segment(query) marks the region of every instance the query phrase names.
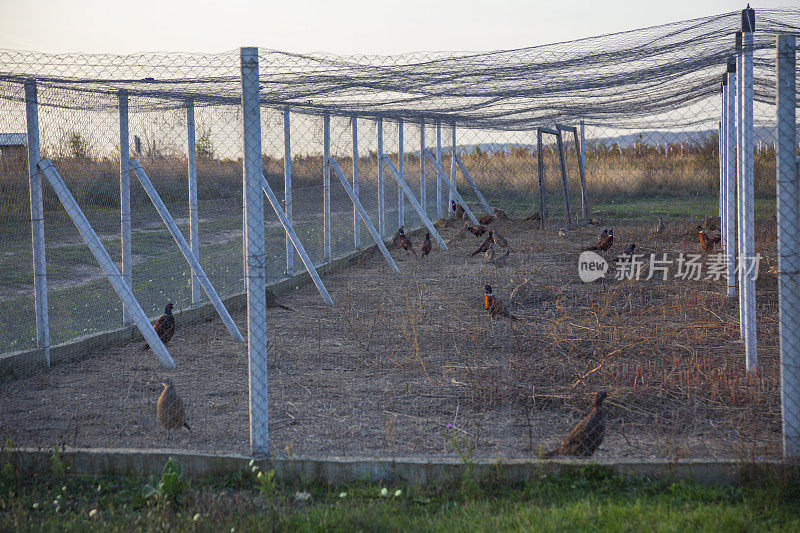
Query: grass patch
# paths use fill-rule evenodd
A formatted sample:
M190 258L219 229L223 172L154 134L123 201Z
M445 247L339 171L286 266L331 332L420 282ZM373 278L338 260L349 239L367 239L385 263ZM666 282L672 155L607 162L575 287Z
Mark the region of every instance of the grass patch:
M738 487L712 487L683 482L627 480L592 466L560 477L545 475L518 485L490 483L480 485L461 483L446 487L427 488L359 483L337 486L305 482L280 483L266 490L255 474L241 473L190 481L177 498L144 497L143 491L149 480L129 477L121 478L64 475L63 468L31 479L23 479L7 464L0 472L0 530L133 530L196 529L214 531L277 530L441 530L529 530L546 531L648 528L663 531L702 530L797 530L800 526L800 502L797 498L798 482L777 482L773 478Z

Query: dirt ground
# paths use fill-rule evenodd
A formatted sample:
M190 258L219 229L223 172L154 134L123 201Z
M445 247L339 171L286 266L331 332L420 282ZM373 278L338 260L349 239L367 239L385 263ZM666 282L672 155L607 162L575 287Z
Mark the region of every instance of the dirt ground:
M367 256L350 268L323 278L337 305L326 307L311 283L280 298L295 311L270 310L268 322L270 445L276 456L447 457L525 458L552 447L588 412L594 391L608 391L606 439L595 457L724 458L771 457L779 453L780 435L774 221L757 224L757 250L763 254L758 289L759 371L746 375L735 299L725 298L725 280L675 280L676 265L667 279L581 282L577 275L577 254L597 240L598 226L569 230L563 238L555 228L544 232L533 221L492 224L511 244L510 264L500 269L486 263L483 255L466 257L482 241L472 236L452 242L448 253L435 247L428 261L418 262L397 248L390 249L403 275L393 275L380 254ZM168 346L178 369L164 370L140 342L115 347L0 386L0 438L15 445L42 446L165 448L240 453L248 452L248 347L232 340L220 319L180 328ZM610 259L631 241L645 254L697 252L697 239L690 222L669 224L662 235L653 235L654 222L617 224ZM185 402L192 433L181 431L169 437L156 420L156 402L165 376L171 377ZM519 320L489 318L483 307L483 285L490 282L503 302L526 277L534 281L528 304L512 309ZM245 314L233 315L240 329L245 332ZM459 230L453 225L442 232L446 241Z

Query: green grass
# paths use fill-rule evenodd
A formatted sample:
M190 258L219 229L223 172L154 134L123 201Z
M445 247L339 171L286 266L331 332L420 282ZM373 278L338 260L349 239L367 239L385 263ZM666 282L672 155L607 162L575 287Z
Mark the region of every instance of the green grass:
M739 487L712 487L683 482L627 480L594 466L559 477L544 475L517 485L465 481L448 487L428 488L362 483L334 486L304 482L277 484L276 490L268 495L256 489L255 477L247 472L193 481L175 503L143 498L140 493L148 479L97 477L64 475L61 463L54 462L53 473L23 479L8 465L0 465L0 530L31 531L81 530L116 531L195 530L209 531L318 530L353 531L367 530L482 531L529 530L541 531L636 530L673 531L699 530L718 531L797 531L800 527L800 485L796 482L762 481ZM301 503L295 500L297 490L311 493L310 501ZM379 494L384 487L388 489L385 497Z

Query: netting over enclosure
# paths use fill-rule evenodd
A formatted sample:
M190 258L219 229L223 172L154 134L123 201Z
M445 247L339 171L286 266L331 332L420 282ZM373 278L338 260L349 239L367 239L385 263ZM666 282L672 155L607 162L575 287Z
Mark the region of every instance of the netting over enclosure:
M190 449L330 455L458 455L467 439L479 456L528 457L553 448L590 407L593 392L606 391L606 456L776 457L800 441L800 419L785 419L786 377L800 372L782 336L796 321L777 292L797 268L781 266L796 250L797 192L787 192L779 213L775 187L790 180L797 147L796 100L794 49L786 55L779 86L775 37L800 35L800 9L759 10L755 27L739 12L556 44L514 50L344 57L246 49L218 54L150 53L127 55L47 54L0 49L0 317L1 438L23 445L160 447L169 443L154 413L165 375L183 397L193 434L181 434L178 446ZM160 315L172 302L177 328L165 347L142 321ZM591 246L608 275L586 283L575 267ZM486 283L515 318L488 318ZM492 229L499 258L472 253L487 236ZM287 311L262 300L264 283L271 284ZM427 260L415 260L427 232L433 249ZM414 252L391 237L403 226ZM610 249L597 234L611 229L617 241ZM786 110L779 114L775 100L780 85ZM734 269L757 257L757 269ZM494 214L481 230L477 218Z

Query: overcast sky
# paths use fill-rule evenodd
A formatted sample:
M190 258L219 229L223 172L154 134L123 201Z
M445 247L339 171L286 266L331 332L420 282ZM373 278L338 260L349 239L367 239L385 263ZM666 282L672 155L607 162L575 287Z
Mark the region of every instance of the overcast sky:
M462 1L444 0L385 2L379 0L267 1L221 0L130 0L123 2L112 0L0 0L0 48L55 52L118 53L158 51L222 52L244 46L257 46L295 52L328 52L338 54L391 54L414 51L492 50L524 47L655 25L744 9L745 3L728 0L674 0L655 2L644 0L552 0L542 1L524 0ZM797 6L797 0L770 0L753 3L754 8Z

